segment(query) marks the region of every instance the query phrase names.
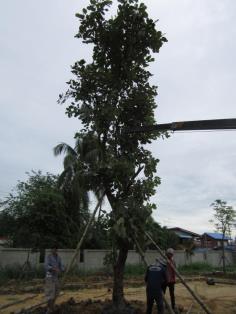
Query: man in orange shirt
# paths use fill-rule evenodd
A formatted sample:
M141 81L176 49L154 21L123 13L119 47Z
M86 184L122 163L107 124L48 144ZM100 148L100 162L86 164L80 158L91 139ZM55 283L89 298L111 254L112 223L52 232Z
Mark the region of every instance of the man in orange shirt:
M166 254L168 261L166 269L166 281L163 285L162 288L164 295L166 291L167 286L169 288L169 292L170 296L172 309L175 310L175 296L174 292L176 280L175 272L173 266L175 267L174 254L174 249L170 248L168 248L166 252Z

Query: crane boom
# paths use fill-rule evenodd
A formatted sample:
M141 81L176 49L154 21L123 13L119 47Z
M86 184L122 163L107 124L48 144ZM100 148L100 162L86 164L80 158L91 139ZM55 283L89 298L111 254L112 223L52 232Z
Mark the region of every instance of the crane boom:
M202 130L225 130L236 129L236 118L231 118L233 119L220 119L204 120L186 121L174 122L170 123L153 125L149 125L132 129L128 130L128 133L140 133L144 132L161 131L181 131Z

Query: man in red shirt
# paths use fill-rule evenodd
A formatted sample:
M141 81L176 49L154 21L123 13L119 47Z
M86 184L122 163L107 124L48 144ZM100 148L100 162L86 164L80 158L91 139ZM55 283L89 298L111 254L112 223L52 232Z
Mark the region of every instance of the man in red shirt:
M174 268L172 266L176 267L175 266L175 262L173 257L174 255L174 249L170 248L168 248L166 252L166 254L168 261L166 269L166 283L163 284L162 288L164 295L168 286L169 290L171 302L172 309L175 310L175 296L174 291L176 279Z

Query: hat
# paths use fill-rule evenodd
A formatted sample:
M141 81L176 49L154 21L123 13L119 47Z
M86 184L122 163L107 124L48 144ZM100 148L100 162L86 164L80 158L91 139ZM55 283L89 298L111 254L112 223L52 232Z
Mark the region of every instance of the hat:
M166 252L168 254L174 255L174 249L172 248L168 248Z

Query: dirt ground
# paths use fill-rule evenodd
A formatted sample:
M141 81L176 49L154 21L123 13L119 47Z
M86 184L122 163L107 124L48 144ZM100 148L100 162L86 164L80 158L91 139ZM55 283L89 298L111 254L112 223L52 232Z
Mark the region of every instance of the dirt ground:
M74 283L74 288L72 291L73 283L70 287L70 290L63 291L63 293L58 299L57 303L60 304L67 301L71 298L77 303L81 303L73 305L73 313L94 314L101 313L101 308L105 305L101 302L111 300L112 291L111 291L110 286L111 282L109 280L102 285L98 279L97 283L91 283L90 288L84 288L82 284L78 289ZM190 286L207 305L214 314L231 314L236 313L236 285L217 284L210 286L205 283L206 282L197 279L189 282ZM0 313L8 314L17 313L20 309L29 307L39 303L44 302L44 297L42 293L38 294L34 293L27 293L23 292L18 294L12 289L4 291L2 288L0 291L0 306L13 302L32 297L17 305L13 305L7 308L0 310ZM137 280L138 281L133 280L129 285L126 281L125 296L127 300L133 302L134 305L140 309L139 313L145 313L145 288L141 281ZM182 284L178 283L176 286L176 302L185 310L181 313L186 313L188 309L192 306L191 314L196 314L203 313L198 304L194 301L189 293ZM167 300L169 297L167 293Z

